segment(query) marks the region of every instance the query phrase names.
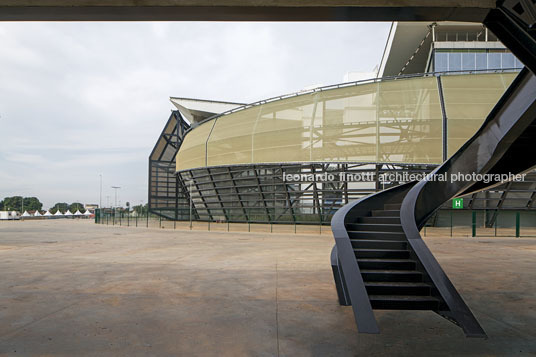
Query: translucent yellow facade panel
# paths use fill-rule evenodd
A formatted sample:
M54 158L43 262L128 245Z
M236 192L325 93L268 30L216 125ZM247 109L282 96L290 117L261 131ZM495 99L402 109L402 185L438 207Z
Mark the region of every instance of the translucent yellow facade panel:
M368 162L375 161L377 156L377 128L376 121L377 111L376 102L378 85L373 83L343 88L322 92L317 104L317 108L312 133L312 150L311 161L349 161Z
M258 163L313 162L364 162L432 164L441 164L443 153L443 119L436 76L384 81L322 91L274 101L223 116L197 127L186 136L177 156L177 171L198 167ZM448 156L452 154L476 132L489 112L517 74L484 74L441 77L448 120Z
M212 166L242 164L252 163L252 135L257 118L261 107L257 106L218 118L208 141L207 150L207 162L208 166Z
M186 135L178 153L176 157L176 165L177 171L193 168L206 166L206 142L212 128L216 121L213 120L200 125L192 130Z
M442 162L442 111L438 91L437 80L434 76L407 80L398 80L379 82L377 106L378 136L378 162L393 163L411 163L438 164Z
M445 76L441 77L447 118L447 152L449 157L453 155L470 137L472 137L481 126L489 113L517 75L517 73L495 73L493 74L483 74L467 75Z
M293 97L262 105L261 111L253 131L253 143L252 147L253 163L303 162L310 161L310 140L312 119L316 109L316 94Z

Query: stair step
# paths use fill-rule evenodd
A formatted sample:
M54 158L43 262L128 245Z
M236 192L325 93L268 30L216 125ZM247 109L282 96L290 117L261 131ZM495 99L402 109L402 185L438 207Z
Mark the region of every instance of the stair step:
M361 269L361 273L364 281L371 282L371 281L392 282L422 282L422 273L418 271L412 270L394 270L390 269L382 270Z
M386 224L366 223L350 223L346 225L347 230L354 231L372 231L393 232L402 232L403 230L401 224Z
M358 239L351 239L352 246L356 249L380 249L403 250L407 250L407 241L388 240Z
M428 296L430 295L432 286L426 283L420 282L366 282L365 286L369 295L401 295Z
M358 258L383 258L400 259L409 258L410 254L409 250L404 250L382 249L353 249L357 259Z
M379 217L375 216L375 217L368 216L366 217L359 217L356 219L356 223L365 223L370 224L368 223L375 224L400 224L400 217Z
M400 210L372 210L371 212L371 216L374 217L399 217L400 215Z
M407 241L404 232L385 232L363 231L348 231L348 236L349 234L350 239L354 239L377 240L384 240L403 241Z
M385 309L408 310L438 310L440 302L437 298L430 296L395 295L368 295L373 309Z
M389 259L367 258L358 258L357 261L360 269L366 269L368 270L377 269L383 270L387 269L414 270L416 267L416 263L414 260L406 259Z
M402 204L400 203L386 203L388 204L384 204L384 209L387 210L400 210Z

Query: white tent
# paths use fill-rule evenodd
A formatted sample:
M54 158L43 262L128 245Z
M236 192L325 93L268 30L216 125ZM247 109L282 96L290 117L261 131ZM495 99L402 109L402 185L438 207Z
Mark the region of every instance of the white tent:
M55 216L63 216L63 215L59 209L54 215Z
M87 211L83 214L86 216L90 216L91 214L92 213L88 210L85 210Z
M67 216L72 216L73 214L69 211L71 210L67 210L64 215Z
M31 216L27 211L24 211L23 215L22 213L22 217L30 217Z
M74 214L74 216L82 216L82 214L78 209Z
M46 217L51 216L53 215L47 210L44 215L44 216L48 216Z
M40 210L36 210L34 214L35 218L36 217L42 216L39 211Z

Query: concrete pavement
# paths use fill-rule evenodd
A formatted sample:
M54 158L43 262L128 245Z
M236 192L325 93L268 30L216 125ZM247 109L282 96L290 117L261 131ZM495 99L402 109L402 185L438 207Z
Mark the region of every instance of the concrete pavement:
M332 240L329 236L258 233L208 232L102 226L87 221L53 220L47 221L0 222L0 355L111 356L294 356L413 355L527 355L536 352L536 239L429 238L427 243L488 334L489 340L467 339L459 328L431 312L375 311L382 333L378 335L357 335L351 308L338 306L329 263Z

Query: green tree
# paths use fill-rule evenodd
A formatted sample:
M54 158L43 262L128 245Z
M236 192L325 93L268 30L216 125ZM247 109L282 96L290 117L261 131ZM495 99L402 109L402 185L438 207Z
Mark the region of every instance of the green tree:
M24 210L28 211L29 210L41 210L43 205L39 200L38 198L34 197L25 197L24 200Z
M139 215L145 215L147 213L148 209L148 205L146 204L144 205L139 205L133 206L133 210Z
M2 201L4 200L0 201L0 211L3 211L4 209L4 201Z
M59 210L63 213L65 213L69 207L69 205L68 204L64 202L65 203L56 203L50 210L51 213L54 214Z
M24 197L24 199L20 196L13 196L11 197L7 197L3 200L2 209L5 210L13 210L22 212L32 210L41 210L43 205L38 198L34 197ZM24 200L24 205L23 203Z
M83 204L78 202L75 202L70 205L69 204L69 209L73 214L78 210L83 211L84 206Z
M22 197L20 196L14 196L10 197L6 197L4 200L4 205L5 209L10 211L14 210L17 211L21 211L22 205Z

